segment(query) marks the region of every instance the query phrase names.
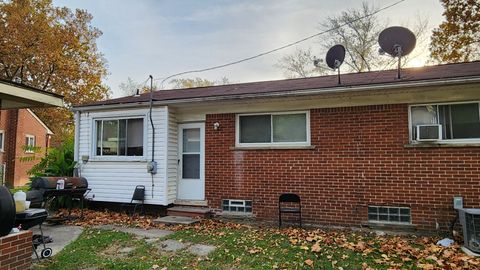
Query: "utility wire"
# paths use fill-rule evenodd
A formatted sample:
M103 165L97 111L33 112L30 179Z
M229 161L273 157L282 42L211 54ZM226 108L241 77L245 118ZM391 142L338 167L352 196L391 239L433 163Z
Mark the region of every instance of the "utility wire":
M167 80L177 76L194 73L198 73L222 68L234 65L251 60L273 53L281 50L298 44L319 36L332 31L336 30L355 22L359 21L377 14L385 10L393 7L407 0L400 0L377 10L371 13L361 17L354 20L349 21L336 27L331 28L317 33L287 44L283 46L264 52L258 54L250 57L245 58L235 61L224 64L206 68L202 69L197 69L181 72L168 76L164 78L156 78L155 81L161 80L160 87L163 87L163 83Z

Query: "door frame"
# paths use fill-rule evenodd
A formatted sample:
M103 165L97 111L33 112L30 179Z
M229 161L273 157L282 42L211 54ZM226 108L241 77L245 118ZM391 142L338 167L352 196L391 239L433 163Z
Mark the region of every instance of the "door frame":
M177 200L188 201L205 201L205 122L193 122L189 123L178 123L178 147L177 186ZM189 129L200 128L200 172L199 172L202 189L200 198L180 198L180 183L183 179L183 174L182 170L183 162L183 129ZM186 181L191 180L189 179L185 179ZM195 181L193 178L191 181Z

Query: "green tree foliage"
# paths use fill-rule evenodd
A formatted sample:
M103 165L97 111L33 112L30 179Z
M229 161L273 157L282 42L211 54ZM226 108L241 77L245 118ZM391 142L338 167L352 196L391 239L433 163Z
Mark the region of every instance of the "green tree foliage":
M39 163L32 167L28 172L29 175L36 176L73 176L73 173L76 163L74 160L74 143L71 139L64 142L60 147L54 148L49 149L47 155L41 159Z
M73 11L64 7L53 7L51 0L24 0L6 1L0 0L0 78L15 81L41 89L63 95L67 105L83 103L100 100L107 98L109 93L109 88L102 84L102 80L107 74L106 63L101 53L97 50L96 41L102 34L100 30L91 26L92 16L84 10L78 10ZM60 137L67 137L72 135L73 127L73 114L66 108L54 108L52 109L36 109L35 113Z
M440 24L438 28L434 29L432 34L430 47L431 57L434 61L441 63L445 63L466 62L480 59L480 1L476 0L441 0L445 10L443 14L446 20Z

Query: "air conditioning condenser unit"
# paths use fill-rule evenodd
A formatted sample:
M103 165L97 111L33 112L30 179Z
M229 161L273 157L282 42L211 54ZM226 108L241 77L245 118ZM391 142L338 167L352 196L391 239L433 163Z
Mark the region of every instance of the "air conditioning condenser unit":
M480 254L480 209L468 208L461 208L463 209L458 209L459 213L459 217L463 232L464 240L464 246L472 252Z

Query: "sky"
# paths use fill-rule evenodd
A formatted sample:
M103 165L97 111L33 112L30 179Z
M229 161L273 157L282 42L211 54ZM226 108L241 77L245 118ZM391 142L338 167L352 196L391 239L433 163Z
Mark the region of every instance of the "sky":
M84 9L93 15L92 25L100 29L104 34L97 40L99 51L103 53L108 63L109 76L104 81L111 89L114 98L124 95L118 86L129 77L138 82L144 82L150 75L159 80L176 73L220 65L262 53L319 32L319 22L330 16L337 16L343 11L362 6L361 0L218 0L135 0L52 0L55 6ZM182 76L185 78L199 77L215 81L225 77L234 83L271 80L285 79L283 71L274 66L282 56L292 53L296 48L305 49L311 48L315 52L321 48L320 37L280 51L236 65L211 71ZM418 16L429 19L430 30L441 23L443 8L438 0L407 0L377 15L390 26L397 25L413 24ZM397 0L366 0L380 8L395 2ZM427 53L423 52L416 64L420 64L425 61Z

